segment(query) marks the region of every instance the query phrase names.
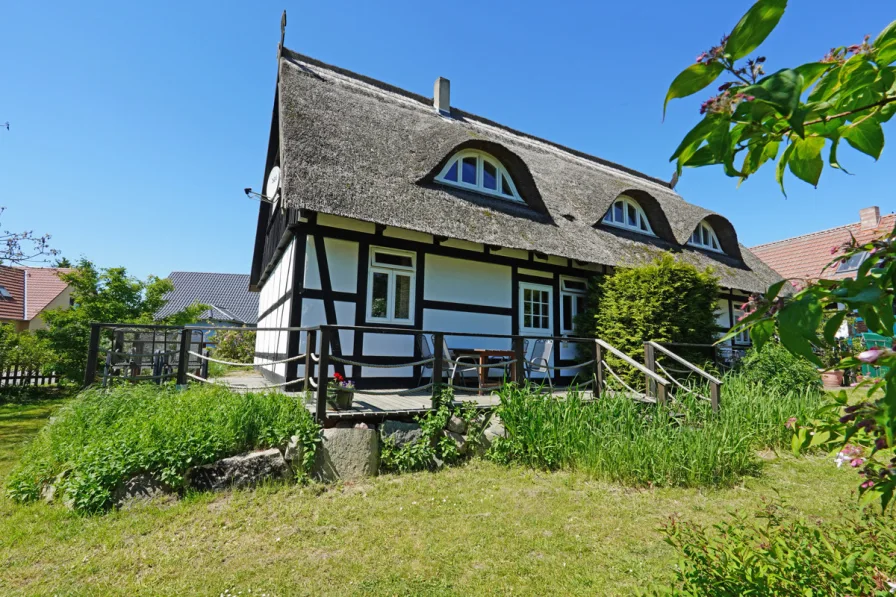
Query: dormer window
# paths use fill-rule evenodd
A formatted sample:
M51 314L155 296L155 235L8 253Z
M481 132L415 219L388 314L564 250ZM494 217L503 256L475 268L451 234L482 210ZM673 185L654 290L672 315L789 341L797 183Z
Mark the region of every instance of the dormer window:
M694 231L688 243L689 245L718 252L723 252L717 236L712 227L705 220L700 222Z
M654 235L646 215L641 207L635 200L625 196L621 196L615 200L602 220L604 224L624 228L651 235Z
M440 183L489 195L512 201L523 203L509 174L497 159L483 151L467 150L458 153L449 160L435 180Z

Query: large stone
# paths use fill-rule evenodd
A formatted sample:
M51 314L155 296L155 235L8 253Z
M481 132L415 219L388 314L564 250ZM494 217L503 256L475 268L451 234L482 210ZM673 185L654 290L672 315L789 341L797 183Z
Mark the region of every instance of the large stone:
M302 469L302 464L304 453L304 447L299 437L294 435L289 440L283 449L283 456L285 460L294 473L299 473Z
M113 492L113 501L116 507L126 507L136 502L148 501L160 497L172 494L173 490L166 484L158 480L149 473L142 473L119 484Z
M188 488L205 491L212 490L220 490L232 487L242 487L251 486L268 479L282 479L291 477L291 472L284 457L277 448L226 458L213 463L189 469L185 475L185 484Z
M375 475L378 471L380 454L379 437L377 430L352 428L332 428L323 430L322 438L315 455L313 476L325 482L331 482L339 479L346 480L358 479Z
M407 444L413 443L421 438L422 432L420 425L413 423L388 420L381 425L380 429L381 435L383 440L390 439L398 449Z
M491 446L495 439L499 437L506 437L506 431L503 425L499 422L493 422L483 431L483 444L485 445L486 449Z
M467 452L469 445L466 439L463 435L446 429L442 432L446 435L445 436L451 439L454 443L459 453L459 454L463 455Z
M467 430L467 425L465 421L460 417L456 415L452 415L449 419L446 426L447 430L454 433L463 435Z
M61 486L70 473L70 470L65 470L57 475L52 482L42 486L40 494L41 499L47 503L51 503L56 499L57 494L61 494Z

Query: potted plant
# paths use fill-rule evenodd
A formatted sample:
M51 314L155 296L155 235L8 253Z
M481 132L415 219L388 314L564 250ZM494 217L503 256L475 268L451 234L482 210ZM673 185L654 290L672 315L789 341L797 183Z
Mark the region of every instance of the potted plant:
M824 386L829 388L840 387L843 385L844 375L844 371L840 369L830 369L838 364L843 356L847 356L849 349L841 338L831 345L823 348L819 351L819 355L826 369L821 369L821 375Z
M338 372L334 372L333 380L328 383L328 400L336 410L346 410L351 409L353 398L354 383L348 380Z

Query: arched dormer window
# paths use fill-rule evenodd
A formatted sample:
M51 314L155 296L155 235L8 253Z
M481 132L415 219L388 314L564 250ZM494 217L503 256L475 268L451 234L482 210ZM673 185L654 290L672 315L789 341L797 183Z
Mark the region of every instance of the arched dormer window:
M634 199L623 195L616 199L610 207L603 219L603 223L614 226L624 228L651 235L655 235L650 225L645 213L639 204Z
M704 220L698 224L688 242L689 245L718 252L722 252L721 245L717 236L711 225Z
M511 177L507 171L496 158L484 152L475 150L465 150L457 153L446 164L435 180L440 183L506 199L517 202L524 203L523 199L519 195Z

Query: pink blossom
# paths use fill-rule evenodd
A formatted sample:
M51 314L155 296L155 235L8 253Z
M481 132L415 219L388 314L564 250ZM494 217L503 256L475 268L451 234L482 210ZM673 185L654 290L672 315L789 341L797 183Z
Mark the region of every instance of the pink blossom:
M856 356L859 360L865 363L873 363L882 357L891 355L893 353L890 349L879 347L872 347Z
M863 489L869 489L873 487L874 485L874 481L872 480L868 480L864 482L859 486Z
M797 422L797 418L795 417L790 417L786 422L785 427L789 429L792 429L796 427Z
M840 246L835 246L831 248L830 252L832 255L837 253L840 249Z
M852 460L849 463L851 467L856 468L860 467L864 464L865 460L864 458L856 458Z

